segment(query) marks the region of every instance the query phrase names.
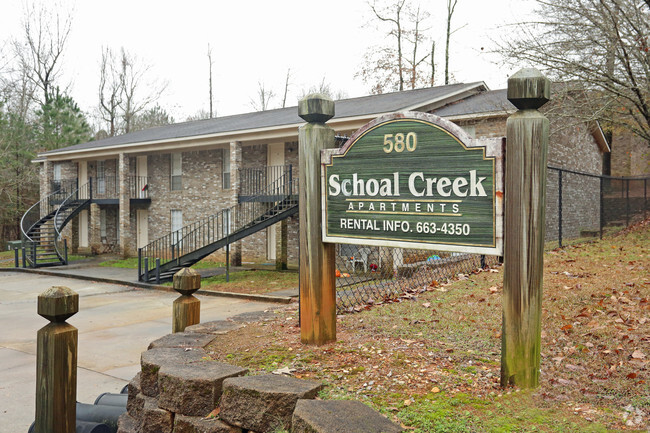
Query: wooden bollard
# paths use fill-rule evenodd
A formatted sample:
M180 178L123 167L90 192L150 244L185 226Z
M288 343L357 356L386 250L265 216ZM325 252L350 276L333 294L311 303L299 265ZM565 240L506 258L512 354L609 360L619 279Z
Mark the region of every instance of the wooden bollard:
M335 132L324 123L334 116L334 102L325 96L318 94L311 94L299 102L298 115L308 123L299 128L299 178L300 258L300 315L301 341L306 344L324 344L336 340L336 302L335 279L335 244L322 243L321 184L320 170L321 166L321 150L335 146Z
M200 323L200 300L193 296L193 293L200 289L201 277L195 270L188 268L183 268L173 276L173 288L182 295L173 302L173 314L172 333L184 332L185 327Z
M501 376L501 386L513 385L524 388L537 387L539 382L541 339L541 321L543 258L545 231L545 211L546 173L549 133L549 120L537 110L550 99L550 81L535 69L522 69L508 79L507 97L519 110L507 119L505 199L504 274Z
M77 348L78 332L76 328L65 321L79 311L79 295L68 288L61 286L53 286L38 296L37 313L51 322L39 330L37 334L36 408L35 415L35 433L74 433L76 429Z

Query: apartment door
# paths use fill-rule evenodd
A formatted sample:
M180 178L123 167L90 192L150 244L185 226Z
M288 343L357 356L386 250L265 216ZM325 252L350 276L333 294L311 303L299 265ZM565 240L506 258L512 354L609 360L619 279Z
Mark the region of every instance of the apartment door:
M146 198L148 195L148 177L147 156L146 155L142 156L138 156L136 160L136 174L135 187L138 192L138 196L141 198Z
M283 174L282 166L284 165L284 143L274 143L267 146L267 180L269 184L272 184L281 189L281 178ZM273 226L267 228L267 260L276 260L276 228L274 224ZM278 190L276 193L282 193L282 190Z
M138 209L137 212L137 248L142 248L148 244L148 209Z

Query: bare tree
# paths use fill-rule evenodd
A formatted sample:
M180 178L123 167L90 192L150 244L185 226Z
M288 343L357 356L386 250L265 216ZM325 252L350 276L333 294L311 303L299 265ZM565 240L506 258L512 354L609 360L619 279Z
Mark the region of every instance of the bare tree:
M166 89L167 83L159 81L150 77L150 66L140 62L136 57L128 53L123 47L118 54L109 48L103 48L100 72L100 80L98 89L99 103L97 108L100 120L106 123L108 136L112 136L133 131L134 119L140 114L151 108L155 104Z
M445 85L449 84L449 48L451 33L451 23L452 19L455 9L458 0L447 0L447 9L446 30L445 53Z
M258 81L257 99L250 98L250 103L252 108L257 111L264 111L270 108L269 106L271 99L275 98L275 93L270 89L265 88L264 82Z
M131 55L122 47L120 60L121 72L120 72L122 91L122 102L121 106L122 110L123 128L125 133L131 132L131 127L135 116L139 114L159 99L167 87L167 83L160 83L153 79L149 79L150 66L139 62L136 56ZM148 91L143 89L148 87Z
M574 83L566 87L574 96L579 88L582 96L578 100L583 109L576 110L585 120L598 119L612 126L621 125L650 143L650 47L648 39L650 32L650 5L636 0L539 0L538 21L518 24L519 38L501 42L500 52L508 63L515 61L540 67L554 80Z
M207 54L209 66L209 118L213 118L213 94L212 77L213 79L212 70L213 63L212 56L212 50L210 46L210 44L208 44L208 49Z
M434 49L430 52L422 53L421 47L426 45L430 42L434 48L435 43L428 34L429 28L427 23L430 17L429 13L411 5L408 0L391 0L382 5L375 1L369 5L374 15L380 23L386 23L390 25L387 35L392 42L387 45L370 47L364 56L361 68L355 75L371 86L371 93L382 93L386 91L403 90L407 88L413 89L433 84L433 75L429 75L426 65L431 65L431 71L435 74Z
M290 83L291 74L290 73L290 68L288 68L287 71L285 82L284 91L283 95L282 108L285 108L287 99L288 90Z
M376 2L370 4L371 9L376 17L383 22L389 22L394 26L389 34L395 37L397 49L397 65L399 81L399 85L398 90L402 91L404 87L404 77L402 47L403 36L402 25L402 13L406 0L399 0L379 13L376 6Z
M326 81L324 76L318 86L310 86L307 90L303 89L298 99L304 99L308 94L318 93L326 96L333 100L346 99L347 95L344 91L340 90L333 89L330 83Z
M42 99L38 98L40 105L45 105L52 100L57 82L60 77L60 69L65 48L72 26L72 13L59 12L61 8L56 7L51 10L42 5L38 9L32 5L26 4L23 15L22 28L22 40L14 40L14 50L21 68L28 72L28 77L42 93Z
M122 84L121 69L116 64L116 60L114 54L110 48L106 47L102 52L101 66L100 71L99 98L99 105L98 109L102 120L108 124L108 136L115 136L118 130L118 124L120 113L120 109L122 102Z

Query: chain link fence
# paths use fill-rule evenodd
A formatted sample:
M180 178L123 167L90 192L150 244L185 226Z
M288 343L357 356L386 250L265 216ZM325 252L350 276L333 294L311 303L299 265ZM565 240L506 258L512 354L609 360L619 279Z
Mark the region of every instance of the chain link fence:
M336 244L337 290L337 310L338 314L358 311L369 305L397 297L409 292L437 285L460 274L469 274L487 266L498 264L498 257L472 254L443 252L427 250L363 246L359 245Z
M587 241L620 230L650 216L648 204L650 181L650 177L615 177L591 174L549 166L547 172L546 239L550 247L561 247L569 243Z

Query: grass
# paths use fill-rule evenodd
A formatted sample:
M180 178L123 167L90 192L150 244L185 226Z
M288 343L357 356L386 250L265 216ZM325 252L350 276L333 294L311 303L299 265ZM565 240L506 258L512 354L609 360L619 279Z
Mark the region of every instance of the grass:
M416 296L406 296L351 315L339 316L337 320L337 342L318 347L301 345L297 307L280 310L274 320L252 324L218 337L209 349L215 359L249 368L254 374L289 366L297 377L319 380L327 384L321 398L359 399L414 432L592 432L645 431L650 425L650 392L648 371L650 354L650 250L650 226L650 221L598 241L547 251L545 255L540 386L535 391L500 387L501 305L503 272L499 267L444 284L432 286Z
M201 285L202 289L208 290L234 292L241 293L253 293L262 294L285 289L296 288L298 287L299 274L295 272L284 272L261 270L242 270L230 273L230 281L226 282L225 274L202 279Z
M0 254L0 267L5 268L14 268L15 262L14 251L2 251ZM68 261L73 262L78 260L82 260L86 258L85 256L73 255L68 255ZM18 264L22 265L22 255L19 258L20 263Z
M138 257L129 257L131 258L119 259L107 260L100 263L100 266L111 267L123 268L136 269L138 268ZM194 269L199 269L220 267L224 267L226 263L220 262L215 262L204 260L197 263L190 267Z

